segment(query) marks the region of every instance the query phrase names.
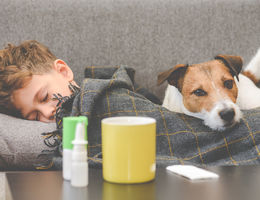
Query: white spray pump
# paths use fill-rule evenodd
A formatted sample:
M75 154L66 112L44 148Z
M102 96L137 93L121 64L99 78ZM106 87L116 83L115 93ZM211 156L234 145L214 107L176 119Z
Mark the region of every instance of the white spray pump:
M88 185L88 171L87 152L87 147L86 149L87 142L85 139L85 132L86 134L85 128L85 124L82 122L78 122L76 126L76 131L75 138L72 142L73 146L72 157L71 176L71 185L75 187L84 187Z

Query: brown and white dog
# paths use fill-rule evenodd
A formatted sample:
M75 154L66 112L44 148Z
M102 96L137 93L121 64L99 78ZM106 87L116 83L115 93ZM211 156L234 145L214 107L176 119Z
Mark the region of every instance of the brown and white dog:
M260 106L260 89L256 85L260 79L260 48L257 53L241 73L243 62L241 56L221 55L216 56L214 60L198 64L188 65L180 64L167 71L163 72L158 75L158 86L167 80L169 84L166 90L163 105L165 107L172 111L182 113L202 119L207 126L214 130L222 131L233 126L234 125L239 122L242 116L240 109L252 109Z

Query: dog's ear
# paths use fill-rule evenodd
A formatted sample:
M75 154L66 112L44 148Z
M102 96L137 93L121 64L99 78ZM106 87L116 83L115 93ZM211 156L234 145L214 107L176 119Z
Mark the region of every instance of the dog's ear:
M220 60L228 67L232 75L236 77L238 81L238 75L241 71L243 65L243 61L241 57L240 56L224 55L217 55L215 58L215 59Z
M177 65L171 69L161 73L158 75L157 84L157 85L161 85L163 82L167 80L169 84L174 86L180 90L181 92L182 83L184 75L188 67L188 65L180 64L178 65Z

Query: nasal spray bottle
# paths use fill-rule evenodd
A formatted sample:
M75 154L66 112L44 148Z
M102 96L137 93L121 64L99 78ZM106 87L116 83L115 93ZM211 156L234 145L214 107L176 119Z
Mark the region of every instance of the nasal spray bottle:
M80 117L64 117L63 120L63 144L63 178L66 180L71 180L72 162L72 156L73 146L72 141L75 139L76 131L77 124L80 123L84 124L84 129L82 130L86 133L84 133L84 138L87 138L86 129L87 124L88 126L88 121L87 117L83 116L78 116ZM86 148L86 143L85 146ZM87 160L87 155L86 158Z
M71 176L71 185L77 187L84 187L88 185L88 172L87 153L87 147L86 149L87 142L85 139L85 128L84 123L80 122L78 122L76 127L76 131L75 138L72 142L73 146L72 157Z

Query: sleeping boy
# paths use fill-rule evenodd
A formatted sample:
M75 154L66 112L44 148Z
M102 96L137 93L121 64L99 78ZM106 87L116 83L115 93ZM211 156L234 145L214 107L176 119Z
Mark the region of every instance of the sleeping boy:
M56 110L60 105L59 97L71 96L73 92L73 88L80 88L73 79L73 73L69 66L62 60L55 57L46 46L34 40L23 41L18 47L10 44L4 49L0 51L0 112L3 113L30 120L36 120L44 122L54 122Z

